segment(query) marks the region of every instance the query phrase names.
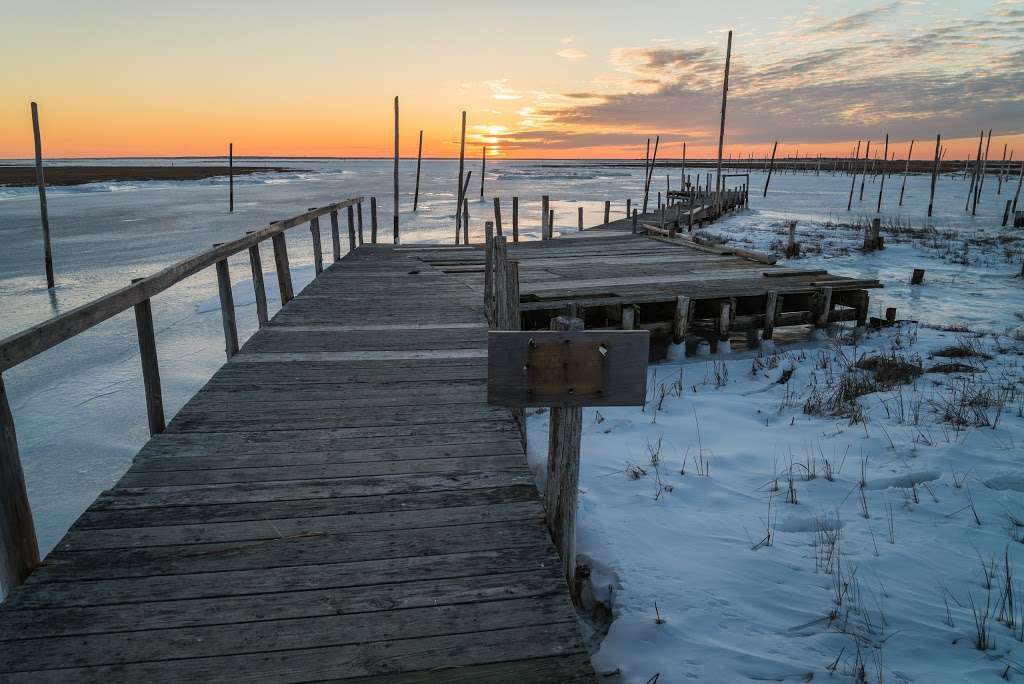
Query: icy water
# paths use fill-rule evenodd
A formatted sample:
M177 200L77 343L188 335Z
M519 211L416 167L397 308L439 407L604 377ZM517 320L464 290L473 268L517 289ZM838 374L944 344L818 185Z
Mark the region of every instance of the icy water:
M48 193L57 288L48 293L44 285L36 189L0 187L0 336L9 335L113 290L205 248L312 207L358 195L377 195L381 238L390 241L392 166L384 160L246 160L243 164L288 166L292 173L248 175L235 180L236 213L227 213L227 179L186 182L108 183L53 189ZM48 551L97 494L115 482L148 437L133 315L129 311L5 373L42 550ZM821 255L799 261L799 266L822 266L841 274L881 278L888 288L873 297L873 308L896 304L904 314L933 322L962 321L990 327L1005 326L1021 308L1020 283L1009 278L1020 264L992 262L964 266L933 258L908 245L895 245L881 255ZM474 172L469 187L472 237L478 242L492 211L492 196L502 197L503 222L510 224L511 196L520 196L520 230L526 239L539 237L540 195L551 195L556 230L575 231L577 206L583 206L587 226L601 221L604 200L612 200L612 219L624 216L626 198L642 199L644 169L565 162L488 162L485 199L480 199L480 161L465 165ZM208 269L153 299L166 412L170 418L225 360L213 269ZM783 221L793 219L824 232L831 222L846 222L874 215L879 181L867 181L862 202L855 197L852 212L845 211L850 182L847 176L775 173L766 199L762 197L764 174L752 174L751 209L714 226L737 240L765 247ZM416 161L402 160L400 216L403 242L451 241L458 161L424 160L418 212L411 212ZM933 225L969 234L998 233L1004 200L1016 189L1016 177L998 197L995 177L987 179L977 216L964 215L965 182L946 175L940 181ZM928 177L911 176L902 209L896 210L901 177L886 178L882 214L923 226L928 196ZM246 257L231 259L240 338L245 339L257 328ZM313 277L310 232L299 226L288 233L288 246L297 291ZM913 265L927 267L929 288L912 289L904 284ZM652 192L679 182L679 170L658 170ZM263 250L269 297L277 298L269 246ZM177 164L206 163L210 160L174 160ZM125 164L156 163L149 160L122 160Z

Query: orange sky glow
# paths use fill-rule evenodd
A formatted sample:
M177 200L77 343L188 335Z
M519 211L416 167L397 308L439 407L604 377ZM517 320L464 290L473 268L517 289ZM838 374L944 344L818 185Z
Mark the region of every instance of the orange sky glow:
M485 143L491 158L642 158L647 137L662 136L659 159L680 158L684 139L690 159L715 157L727 28L735 31L725 156L764 158L777 138L780 157L849 156L858 139L873 138L872 155L881 153L884 134L891 134L890 152L905 160L910 138L915 138L914 159L932 159L936 133L942 133L945 159L962 159L976 152L978 130L994 128L990 158L999 159L1005 144L1016 160L1024 156L1024 58L1006 59L1007 49L1024 36L1024 20L1002 0L965 12L954 3L937 0L926 7L829 2L819 6L787 0L771 7L742 3L738 14L727 19L658 0L652 10L666 20L626 40L621 29L632 10L601 1L602 21L578 25L578 12L530 1L513 11L452 0L432 8L397 0L367 9L311 0L287 7L257 0L241 9L186 0L175 6L107 1L86 4L65 2L12 8L0 46L8 82L0 95L0 158L28 158L33 154L29 101L39 102L46 158L220 156L233 141L237 156L387 157L392 155L393 96L401 98L401 156L416 157L419 129L424 130L424 157L458 157L460 110L468 111L467 156L478 158ZM530 12L544 6L554 14L538 29ZM933 31L943 31L945 49L926 39ZM296 20L317 15L316 27ZM36 47L42 36L49 47L41 55Z

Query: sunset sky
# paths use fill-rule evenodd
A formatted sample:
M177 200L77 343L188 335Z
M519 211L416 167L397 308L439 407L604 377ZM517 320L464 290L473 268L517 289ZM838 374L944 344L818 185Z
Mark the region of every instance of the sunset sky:
M24 158L33 154L29 101L39 102L46 157L218 155L233 141L239 155L322 156L389 156L392 149L392 98L402 99L402 156L415 156L418 131L424 128L425 156L458 156L459 111L468 110L470 153L476 156L485 141L497 157L642 157L646 137L661 134L665 153L677 156L684 138L691 156L712 156L715 151L727 30L735 31L725 154L761 156L777 138L781 154L848 154L858 138L880 140L889 132L898 157L906 155L906 142L916 137L915 157L931 158L937 132L950 143L946 158L962 158L976 149L978 131L993 128L993 157L1001 155L1003 142L1024 157L1024 1L736 2L723 6L673 1L607 2L324 1L174 2L9 2L0 25L0 64L4 64L0 104L0 158Z

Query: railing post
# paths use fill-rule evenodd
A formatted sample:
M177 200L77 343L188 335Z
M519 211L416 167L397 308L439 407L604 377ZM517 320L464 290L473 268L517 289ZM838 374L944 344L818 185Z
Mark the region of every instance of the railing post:
M225 335L225 351L228 359L238 352L238 338L235 320L235 311L227 258L216 261L216 268L222 321Z
M248 249L249 254L255 298L259 327L266 325L269 321L268 309L264 283L262 261L258 243ZM252 234L253 231L248 231L247 234Z
M341 258L339 220L337 209L330 212L330 216L333 254L333 258L335 262L339 261Z
M493 251L494 225L492 221L485 221L485 281L484 286L485 314L489 323L493 325L495 321L494 314L495 310L494 303L494 255Z
M356 250L356 239L354 219L354 207L350 204L347 208L347 221L348 227L349 249L350 254Z
M314 258L314 264L315 274L318 275L322 273L323 269L322 247L319 221L319 217L314 217L310 222L310 229L312 237Z
M364 244L363 217L363 211L361 201L357 205L357 213L358 235L358 245L361 246Z
M542 199L541 222L542 240L550 239L550 235L549 232L550 228L548 224L549 218L549 195L543 195Z
M293 291L285 236L282 232L272 236L272 242L282 306L288 303L293 297Z
M12 416L3 381L0 374L0 588L8 594L25 580L39 564L39 550L31 510L28 499Z
M134 306L138 340L146 398L147 415L149 428L151 436L161 433L165 428L165 418L162 397L162 393L151 306L151 300L147 299ZM132 279L132 284L143 279Z

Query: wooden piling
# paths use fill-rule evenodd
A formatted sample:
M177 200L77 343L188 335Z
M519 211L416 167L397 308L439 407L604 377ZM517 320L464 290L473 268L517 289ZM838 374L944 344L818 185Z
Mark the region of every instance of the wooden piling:
M340 234L339 217L336 209L329 214L331 226L332 248L333 259L335 262L340 261L341 257Z
M457 190L456 219L456 235L455 244L459 244L459 233L461 222L461 213L463 206L464 160L465 146L466 112L462 110L461 119L460 152L459 159L459 170Z
M464 185L462 189L462 221L463 241L467 246L469 243L469 221L468 198L468 186L472 175L472 171L470 171L466 174Z
M936 147L930 185L930 193L927 216L931 218L933 211L934 199L941 158L940 154L941 140L941 133L936 136Z
M512 201L512 224L513 236L512 234L513 243L519 243L519 199L517 196L513 196Z
M1007 199L1005 203L1004 213L1002 219L1001 226L1006 226L1008 222L1008 219L1011 211L1012 199Z
M999 170L997 174L998 185L997 188L997 195L1001 195L1003 179L1003 171L1005 166L1008 144L1004 142L1004 148L1001 161Z
M259 327L265 326L269 321L269 315L264 282L262 261L258 242L248 249L252 278L258 322ZM252 230L246 233L251 234Z
M564 574L572 596L576 596L575 581L576 561L575 532L579 469L580 447L582 427L582 407L551 407L550 414L547 477L545 491L545 503L547 522L560 557ZM559 317L552 320L551 330L583 330L584 324L580 318Z
M484 193L484 187L486 171L486 156L487 148L485 144L482 148L482 164L481 168L480 189L480 196L482 200Z
M41 136L37 104L31 101L31 111L33 127L36 175L40 207L40 213L43 237L44 257L44 264L48 290L55 286L52 253L48 215L48 211L43 164L42 159Z
M286 304L294 297L293 293L287 249L284 232L271 236L274 253L275 263L280 295L282 306Z
M826 327L831 309L832 291L832 286L824 286L819 289L817 297L817 306L815 323L816 327L821 328Z
M502 235L502 224L501 217L500 198L494 196L493 200L494 210L494 222L496 231L496 235Z
M676 296L676 303L673 318L673 323L672 332L674 345L683 343L688 332L689 323L691 311L691 301L689 297L681 295Z
M910 282L911 285L919 285L923 283L925 273L925 269L913 269L913 270Z
M984 141L984 130L982 129L979 137L979 141L977 153L975 157L975 163L972 169L970 186L968 192L967 200L965 204L965 212L971 207L972 198L975 197L975 190L978 180L978 175L980 168L980 163L982 152L982 148Z
M909 167L912 156L913 148L915 142L912 138L909 149L900 193L898 206L902 206L904 197L906 183L909 172Z
M399 188L399 99L397 95L394 99L394 158L393 181L393 244L400 245L399 214L399 201L400 197Z
M578 209L578 231L583 231L584 227L583 208L581 205ZM607 223L607 220L604 222Z
M0 374L0 589L8 594L23 582L40 563L38 544L18 449L14 423L2 376Z
M626 200L625 215L627 218L631 216L631 198L627 198Z
M222 322L225 338L225 352L228 360L239 351L238 338L235 320L235 310L227 259L222 259L216 262L216 269Z
M378 223L377 212L377 203L375 197L371 197L371 244L376 244L377 242Z
M647 172L647 177L645 181L645 185L643 205L643 213L647 214L648 201L651 181L656 164L656 159L658 147L660 140L660 134L656 138L654 149Z
M548 223L549 217L549 195L542 195L541 220L541 236L542 240L551 239L550 231L550 227Z
M773 145L771 156L771 160L770 164L768 168L768 172L763 193L763 197L767 197L767 193L774 166L774 162L778 143L776 140Z
M413 211L416 212L418 208L418 198L420 182L420 177L422 154L423 131L422 128L419 132L419 141L417 159L416 176L414 196L414 204Z
M876 213L880 213L885 179L886 175L884 166L887 165L888 159L888 148L889 136L886 132L882 159L883 167L881 171L881 175L879 185L879 192Z
M715 201L716 213L721 214L722 210L721 191L722 160L723 152L726 111L730 64L731 56L732 34L732 30L728 31L727 46L727 53L725 65L722 95L721 117L720 122L720 129L716 170L716 197Z
M233 143L229 143L229 213L233 213L234 203L233 165Z
M151 305L151 299L146 299L133 306L134 310L146 401L148 427L151 436L161 433L165 428L165 418L162 397L162 393ZM143 279L139 278L130 282L135 283Z
M774 290L769 290L766 294L766 302L764 314L765 318L762 330L762 340L772 340L775 321L778 312L779 304L778 293Z
M1024 160L1022 160L1019 173L1018 184L1017 189L1015 193L1011 210L1014 214L1016 212L1018 201L1024 181Z
M548 225L549 235L549 239L553 239L554 215L554 209L549 209Z
M786 254L787 258L798 258L800 253L800 248L799 244L796 240L796 233L797 221L790 221L788 229L788 240L786 250Z
M638 213L636 209L633 209L632 214L632 233L635 234L638 232Z
M637 305L627 305L620 306L620 326L622 330L636 330L637 314Z
M869 161L871 140L868 140L865 150L865 154L863 167L861 177L861 183L859 193L859 201L863 201L863 196L866 178L869 172Z
M681 176L681 183L680 190L682 191L686 189L685 173L686 169L686 141L683 141L682 146ZM628 206L627 208L627 216L629 216Z
M606 200L604 204L604 224L608 224L610 221L610 201ZM580 209L581 221L582 226L582 206Z

